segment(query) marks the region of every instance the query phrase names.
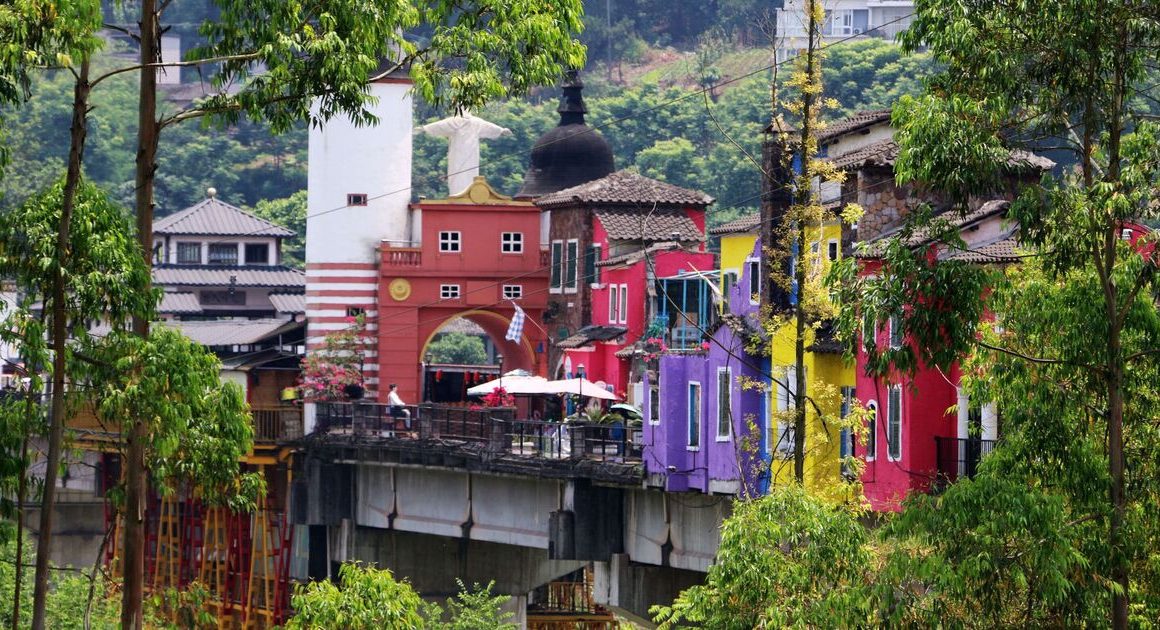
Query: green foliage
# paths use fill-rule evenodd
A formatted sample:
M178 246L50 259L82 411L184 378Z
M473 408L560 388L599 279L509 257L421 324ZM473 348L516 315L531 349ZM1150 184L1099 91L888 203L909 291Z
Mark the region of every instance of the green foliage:
M735 504L735 511L723 526L716 561L710 568L705 584L686 589L671 606L657 606L651 611L661 630L692 625L725 630L736 629L795 627L859 627L869 624L867 589L872 560L867 545L867 530L859 523L855 513L814 498L799 485L775 486L768 496Z
M101 572L96 578L93 602L89 616L90 626L85 625L85 613L90 585L88 576L67 567L52 574L52 585L46 601L46 627L55 629L74 630L93 628L108 630L119 628L120 603L117 585L109 580ZM9 543L0 548L0 599L0 622L7 627L12 626L13 598L15 587L15 544ZM27 611L32 609L32 582L26 579L22 583L21 594L21 611ZM23 558L24 563L34 562L31 545L25 551ZM27 613L22 613L22 623L27 623ZM156 623L156 619L149 619L152 623Z
M494 581L482 586L476 582L469 591L461 580L457 579L459 591L455 597L446 599L446 607L443 611L436 605L429 606L425 613L427 630L515 630L517 625L509 621L514 615L510 612L502 612L501 607L510 600L510 596L492 594Z
M461 333L452 332L441 334L427 346L427 352L431 353L433 363L444 363L474 365L481 365L488 362L487 356L483 340L480 336Z
M295 232L295 236L284 240L282 247L282 263L291 266L302 268L305 264L305 241L307 206L307 195L305 190L299 190L288 197L277 199L268 199L260 201L251 209L252 213L276 224L287 228Z
M153 486L164 492L173 491L179 484L191 484L208 502L224 504L235 510L251 510L265 489L261 474L241 472L239 460L252 449L253 427L241 386L220 380L220 362L212 352L176 331L160 325L155 327L147 339L122 331L114 331L92 346L91 353L95 363L91 396L95 401L97 416L107 426L127 426L132 422L144 422L149 438L144 451Z
M331 628L345 628L351 630L409 630L422 627L424 620L420 613L424 606L419 596L406 581L396 581L390 571L353 563L345 563L339 568L340 586L326 580L296 586L290 602L296 614L286 625L291 630L327 630Z

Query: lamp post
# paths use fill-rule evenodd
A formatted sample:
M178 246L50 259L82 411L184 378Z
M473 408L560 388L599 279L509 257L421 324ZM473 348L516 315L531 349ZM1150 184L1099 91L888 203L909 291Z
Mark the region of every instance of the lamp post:
M579 379L578 389L578 393L579 399L578 403L581 408L583 408L583 393L582 395L583 380L585 377L585 367L583 363L579 363L577 367L577 375Z
M425 402L430 402L430 391L427 380L428 372L433 358L432 353L428 352L424 355L423 359L421 375L422 395L421 399Z
M502 353L496 352L495 358L499 371L499 389L503 390L502 376L503 378L503 361L504 357Z

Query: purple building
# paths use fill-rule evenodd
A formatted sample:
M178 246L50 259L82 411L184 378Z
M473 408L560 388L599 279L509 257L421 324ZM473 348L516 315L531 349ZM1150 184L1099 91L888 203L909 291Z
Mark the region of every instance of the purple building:
M728 284L724 296L728 308L704 328L706 340L699 349L662 352L659 357L659 385L663 397L655 396L645 410L643 455L649 484L666 490L751 496L767 492L769 481L769 397L768 357L747 353L747 347L769 347L767 342L756 344L749 342L755 336L764 336L758 321L759 307L751 302L749 265L745 266L739 282ZM711 281L697 274L688 281L706 285ZM754 258L760 254L759 244L754 246ZM677 316L694 319L693 314ZM666 297L658 295L658 303Z

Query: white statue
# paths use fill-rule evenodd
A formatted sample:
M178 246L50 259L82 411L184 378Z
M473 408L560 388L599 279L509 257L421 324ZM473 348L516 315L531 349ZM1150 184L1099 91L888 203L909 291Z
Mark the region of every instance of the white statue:
M450 195L462 193L479 173L480 163L480 139L492 139L511 134L510 130L477 117L465 110L462 115L453 116L418 128L417 131L421 131L433 136L449 138L447 183Z

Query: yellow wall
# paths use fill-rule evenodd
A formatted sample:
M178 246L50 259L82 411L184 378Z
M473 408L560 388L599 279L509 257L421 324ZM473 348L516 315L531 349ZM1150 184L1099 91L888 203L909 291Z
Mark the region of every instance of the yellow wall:
M740 278L745 259L751 254L758 235L753 233L736 234L724 235L720 237L720 268L722 272L734 272Z
M825 426L811 405L807 405L805 453L805 486L824 496L829 494L839 499L838 486L840 479L840 428L832 421ZM854 365L847 365L840 354L816 353L807 351L804 360L806 370L807 394L816 400L827 416L837 419L840 409L840 388L855 386ZM795 363L796 328L790 318L771 338L771 373L781 379L785 369ZM783 455L775 451L772 455L772 483L786 483L795 480L793 455ZM836 223L823 226L821 241L821 256L826 257L828 241L836 240L840 243L841 227ZM814 341L814 332L807 329L805 343L807 349ZM770 396L773 414L777 413L776 394Z

